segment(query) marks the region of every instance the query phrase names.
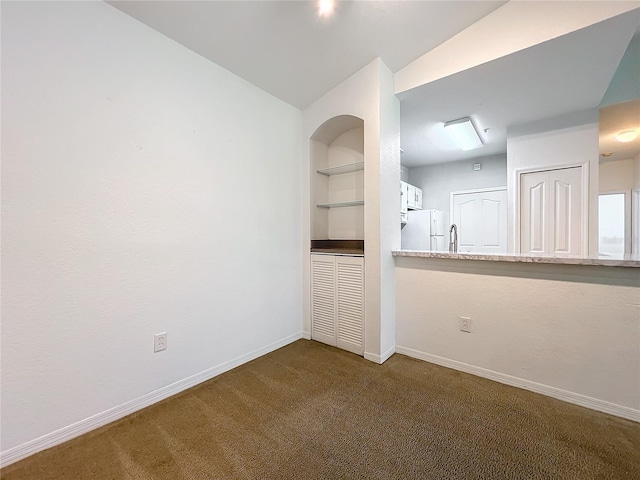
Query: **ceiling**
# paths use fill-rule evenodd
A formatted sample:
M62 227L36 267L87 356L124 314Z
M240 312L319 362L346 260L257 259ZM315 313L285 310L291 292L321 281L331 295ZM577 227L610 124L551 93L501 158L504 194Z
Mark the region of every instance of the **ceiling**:
M302 109L379 56L394 73L507 2L503 1L336 1L336 12L329 18L320 18L317 13L318 1L121 1L115 0L108 3L156 30L295 107Z
M187 1L125 1L113 0L108 3L179 43L295 107L302 109L379 56L394 73L507 2L503 1L392 1L337 1L336 13L328 19L317 15L317 1ZM631 12L399 94L401 105L402 165L409 167L481 157L506 153L507 127L598 107L633 33L638 28L640 8ZM463 152L454 146L442 127L444 122L470 116L485 145L480 149Z
M601 157L600 161L603 162L632 159L637 157L640 153L640 137L628 143L622 143L617 141L616 137L618 133L630 130L635 130L640 132L640 98L637 98L600 109L600 137L599 141L600 145L600 153L609 155L605 157Z

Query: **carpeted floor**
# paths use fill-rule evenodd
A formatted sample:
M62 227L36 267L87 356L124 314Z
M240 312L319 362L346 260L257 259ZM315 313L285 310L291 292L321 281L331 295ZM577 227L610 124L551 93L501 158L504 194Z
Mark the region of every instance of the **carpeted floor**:
M0 474L3 480L30 479L172 479L622 479L640 479L640 424L396 354L381 366L340 350L311 341L301 340L117 422L6 467Z

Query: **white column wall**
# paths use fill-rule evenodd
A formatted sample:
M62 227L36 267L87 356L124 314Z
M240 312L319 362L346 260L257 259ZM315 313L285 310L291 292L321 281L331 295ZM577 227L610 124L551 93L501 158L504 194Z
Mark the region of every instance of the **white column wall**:
M386 203L383 212L381 208L383 199L396 204L399 213L399 196L390 198L390 185L397 179L399 184L399 106L394 94L391 74L380 59L376 59L323 96L303 111L304 132L303 137L305 155L302 164L302 179L308 192L310 179L310 138L323 123L336 116L351 115L364 120L364 188L365 290L365 358L381 363L386 359L383 354L392 355L395 342L393 327L395 312L391 248L395 237L400 234L389 226L391 206ZM304 336L310 337L309 276L309 247L303 253L303 274ZM310 246L310 204L307 195L303 203L304 224L303 229L303 246ZM398 170L390 177L386 177L388 170Z

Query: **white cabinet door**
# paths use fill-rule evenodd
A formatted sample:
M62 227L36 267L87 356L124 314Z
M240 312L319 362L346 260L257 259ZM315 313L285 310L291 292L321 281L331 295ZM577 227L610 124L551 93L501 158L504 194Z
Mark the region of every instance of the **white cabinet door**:
M336 344L336 335L335 320L336 316L335 293L335 257L328 255L311 255L311 302L312 318L311 335L312 339L335 346Z
M413 211L416 207L416 187L410 184L407 184L407 189L408 209Z
M582 167L569 168L528 173L520 175L520 253L568 255L580 255L583 251L582 222L584 222L582 196Z
M422 190L415 186L410 184L406 184L407 188L407 206L408 210L417 210L422 209Z
M458 232L458 252L489 253L507 253L507 194L505 188L491 190L481 191L452 193L451 203L452 207L452 223L456 224Z
M364 355L364 272L363 257L355 257L337 256L336 261L337 331L337 347L344 349L360 355Z
M422 198L422 191L419 187L415 187L415 209L419 209L418 210L422 209L422 203L423 205Z
M347 350L360 355L364 355L364 257L355 257L311 254L311 315L312 319L311 332L311 338L318 341Z
M401 213L407 213L408 209L408 184L405 182L401 182Z

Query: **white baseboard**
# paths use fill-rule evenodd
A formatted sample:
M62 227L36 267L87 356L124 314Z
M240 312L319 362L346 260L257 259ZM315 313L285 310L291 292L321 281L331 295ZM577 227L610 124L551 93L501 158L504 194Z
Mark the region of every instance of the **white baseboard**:
M364 358L368 360L379 364L383 364L387 360L396 352L396 348L397 347L393 346L380 355L364 352Z
M302 334L302 338L309 340L311 340L311 333L308 331L303 331Z
M506 384L538 393L577 405L634 421L640 423L640 410L620 405L542 384L457 361L396 345L396 352L415 358L439 365L468 373Z
M219 375L234 368L289 344L303 337L303 333L299 332L260 348L178 381L137 398L82 420L5 451L0 452L0 468L8 465L43 450L59 444L126 416Z

